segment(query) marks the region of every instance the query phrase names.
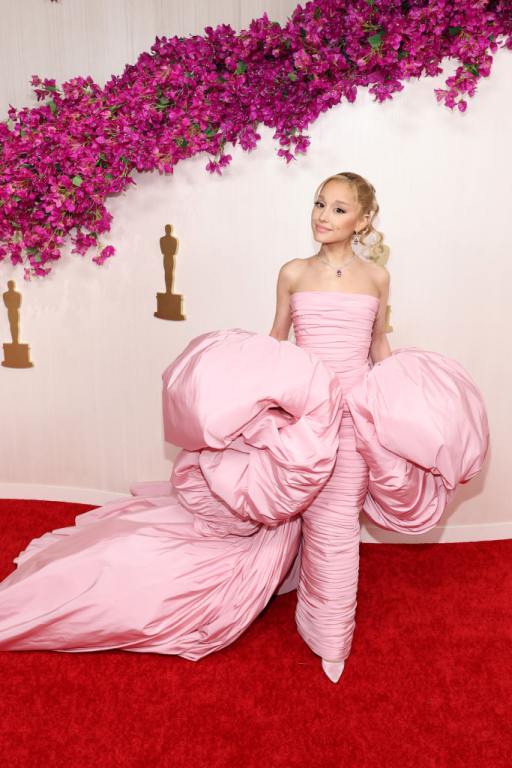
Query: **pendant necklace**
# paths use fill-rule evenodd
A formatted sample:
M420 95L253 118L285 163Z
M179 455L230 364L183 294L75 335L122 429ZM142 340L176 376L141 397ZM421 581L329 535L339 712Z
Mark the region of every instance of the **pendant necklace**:
M342 276L342 270L339 268L334 266L322 256L319 254L317 254L320 260L330 267L334 270L335 270L337 278ZM343 268L345 268L347 264L355 258L357 254L354 253L352 257L343 264Z

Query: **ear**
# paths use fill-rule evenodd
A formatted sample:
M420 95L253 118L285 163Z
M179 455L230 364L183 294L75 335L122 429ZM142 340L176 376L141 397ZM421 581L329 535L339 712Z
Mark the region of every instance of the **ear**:
M370 214L366 213L368 214L364 214L360 221L364 223L364 228L368 227L370 216Z

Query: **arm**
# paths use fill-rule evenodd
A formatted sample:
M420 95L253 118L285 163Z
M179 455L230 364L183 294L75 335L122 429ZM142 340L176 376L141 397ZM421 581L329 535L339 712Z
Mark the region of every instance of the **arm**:
M370 347L370 355L373 363L376 363L391 355L391 348L387 338L385 329L386 313L389 295L390 281L390 276L388 270L382 265L378 265L378 270L377 277L380 290L380 302L379 307L374 324L372 334L372 339Z
M290 292L292 281L293 262L297 260L293 260L284 264L279 271L276 290L276 310L273 325L269 335L279 340L287 340L291 324L290 296Z

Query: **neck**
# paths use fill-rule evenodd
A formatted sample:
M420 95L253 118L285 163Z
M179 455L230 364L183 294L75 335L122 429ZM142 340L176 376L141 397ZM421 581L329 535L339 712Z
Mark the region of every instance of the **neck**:
M330 263L334 266L344 266L342 265L352 259L356 255L350 246L341 249L337 244L329 245L323 244L319 250L318 255Z

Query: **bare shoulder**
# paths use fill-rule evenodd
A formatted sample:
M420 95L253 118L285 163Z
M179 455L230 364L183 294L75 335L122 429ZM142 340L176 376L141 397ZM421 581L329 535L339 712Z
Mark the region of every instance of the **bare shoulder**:
M305 264L306 259L294 258L284 263L279 270L284 274L295 274L300 271L301 267Z
M279 270L279 278L289 284L290 284L297 280L305 266L307 259L294 258L284 263Z

